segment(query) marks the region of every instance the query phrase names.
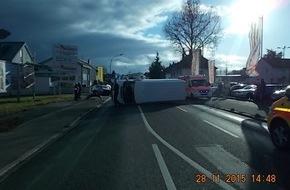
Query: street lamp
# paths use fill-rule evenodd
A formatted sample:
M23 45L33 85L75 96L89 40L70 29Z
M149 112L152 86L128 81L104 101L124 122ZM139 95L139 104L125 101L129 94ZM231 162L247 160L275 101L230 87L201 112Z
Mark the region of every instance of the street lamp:
M282 57L285 58L285 50L286 48L290 48L290 47L282 46L284 47L277 47L277 49L283 49L283 53Z
M116 55L111 59L110 64L110 74L112 74L112 70L111 69L113 60L118 57L124 55L122 53L117 55Z

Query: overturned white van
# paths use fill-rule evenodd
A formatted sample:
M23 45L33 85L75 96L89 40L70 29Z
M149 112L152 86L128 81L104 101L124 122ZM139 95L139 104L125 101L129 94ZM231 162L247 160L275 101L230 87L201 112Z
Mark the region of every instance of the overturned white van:
M122 80L116 81L117 85L117 88L114 87L112 91L112 99L116 105L115 97L120 104L137 104L155 102L173 101L182 100L186 100L186 82L182 80L178 79L144 79L140 80Z

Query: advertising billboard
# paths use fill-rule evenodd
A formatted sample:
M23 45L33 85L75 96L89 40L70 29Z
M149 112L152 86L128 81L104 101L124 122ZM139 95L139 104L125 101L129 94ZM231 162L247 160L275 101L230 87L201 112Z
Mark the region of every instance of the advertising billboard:
M75 82L77 73L78 65L78 60L77 56L78 54L78 50L77 46L71 45L57 44L53 44L52 48L53 54L53 67L54 73L57 75L52 78L52 81L59 82L59 81L66 82Z

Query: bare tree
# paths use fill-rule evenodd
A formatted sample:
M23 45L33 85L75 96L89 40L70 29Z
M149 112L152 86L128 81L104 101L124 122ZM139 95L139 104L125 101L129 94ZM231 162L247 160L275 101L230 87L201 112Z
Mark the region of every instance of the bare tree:
M219 15L215 11L214 7L210 7L207 9L202 8L199 0L187 0L183 5L182 9L180 12L173 14L172 18L168 20L164 26L163 31L165 37L169 39L175 46L177 51L183 55L190 54L196 49L201 48L208 46L212 47L217 47L218 42L221 37L221 30L222 32L221 23L221 19Z
M283 55L283 53L281 52L277 53L277 52L271 49L272 50L268 49L267 48L267 53L263 55L264 58L271 59L281 59Z

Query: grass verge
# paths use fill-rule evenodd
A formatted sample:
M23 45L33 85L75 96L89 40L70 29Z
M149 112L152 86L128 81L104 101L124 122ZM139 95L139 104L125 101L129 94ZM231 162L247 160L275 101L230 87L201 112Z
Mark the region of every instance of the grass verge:
M0 132L4 132L12 130L14 128L21 123L21 119L15 116L9 117L9 115L22 111L29 110L36 107L49 104L54 103L73 100L73 95L69 94L67 95L56 95L38 96L34 99L31 97L22 97L20 98L20 102L17 102L17 99L13 97L13 98L0 97Z

